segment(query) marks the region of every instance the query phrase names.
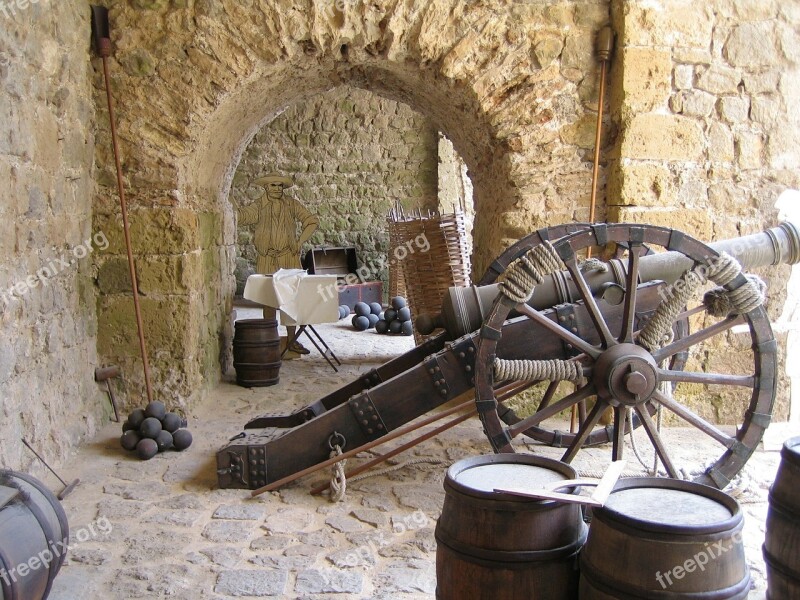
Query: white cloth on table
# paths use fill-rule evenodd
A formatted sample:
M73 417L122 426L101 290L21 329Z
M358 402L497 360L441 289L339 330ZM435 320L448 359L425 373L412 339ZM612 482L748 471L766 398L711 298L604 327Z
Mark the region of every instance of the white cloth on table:
M280 269L272 275L252 275L248 277L242 297L280 310L282 325L302 325L334 322L338 320L338 300L337 277L333 275L310 275L301 269Z

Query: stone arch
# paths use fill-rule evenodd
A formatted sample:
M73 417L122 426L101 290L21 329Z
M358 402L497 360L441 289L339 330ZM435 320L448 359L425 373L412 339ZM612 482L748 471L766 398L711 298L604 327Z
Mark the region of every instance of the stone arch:
M294 101L345 82L405 103L424 115L450 138L470 169L476 209L474 269L479 273L505 245L541 225L573 218L581 197L568 198L555 208L559 181L584 179L587 168L581 154L582 97L589 97L594 80L590 33L608 19L608 4L591 1L562 5L506 3L478 4L456 0L424 2L340 0L308 0L239 2L128 0L110 3L112 26L118 32L114 85L121 104L119 125L134 217L143 232L139 239L154 242L159 251L141 241L136 245L146 272L139 276L150 305L148 322L159 328L153 362L157 378L185 399L204 381L214 383L218 371L228 292L226 262L232 265L233 215L226 202L232 176L244 148L259 128ZM98 299L100 353L123 363L130 338L116 318L113 288ZM98 141L98 162L100 187L112 182L106 139ZM101 226L112 214L98 201L95 221ZM176 353L186 358L178 371L169 362Z

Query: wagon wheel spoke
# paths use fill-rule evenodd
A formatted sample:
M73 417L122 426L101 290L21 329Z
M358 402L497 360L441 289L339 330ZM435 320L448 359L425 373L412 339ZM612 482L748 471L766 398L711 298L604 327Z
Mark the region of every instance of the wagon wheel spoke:
M571 256L563 261L579 291L592 321L600 336L603 348L607 348L617 343L616 340L611 333L607 324L583 275L578 265L574 251Z
M667 472L670 477L677 478L679 475L667 452L666 447L647 409L640 405L636 405L635 410L650 440Z
M686 337L671 343L657 350L652 353L654 360L659 363L672 356L680 352L688 349L712 337L728 330L734 326L744 322L742 315L732 315L704 329L698 331Z
M619 341L629 343L633 341L633 329L634 325L639 271L639 258L638 245L632 244L628 255L628 264L627 269L622 330Z
M727 448L733 447L737 440L729 436L710 423L706 421L684 406L659 391L655 391L652 396L654 400L674 413L692 425L717 441Z
M598 400L590 412L587 418L582 424L574 439L561 459L564 462L568 463L572 461L580 449L585 443L594 427L597 425L605 409L608 405L604 402Z
M614 433L612 443L612 461L622 460L624 451L624 443L625 427L628 410L625 406L620 405L614 407Z
M678 371L666 369L658 369L658 378L662 381L695 383L713 385L725 385L747 387L751 388L757 383L754 376L722 374L721 373L705 372Z
M537 410L541 411L547 407L551 402L557 390L560 383L559 381L553 381L549 382L548 386L541 400Z
M569 408L581 400L585 399L595 393L595 389L593 384L587 384L556 402L538 411L532 415L515 424L507 429L508 434L513 438L533 426L538 424L542 421L555 415L564 410Z
M526 304L521 304L517 306L517 311L538 323L559 337L593 358L597 358L601 353L599 349L590 344L580 337L540 313Z

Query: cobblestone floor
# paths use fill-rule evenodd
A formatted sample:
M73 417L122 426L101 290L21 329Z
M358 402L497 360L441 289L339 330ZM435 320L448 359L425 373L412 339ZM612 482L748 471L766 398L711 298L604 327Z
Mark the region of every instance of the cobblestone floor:
M436 587L434 526L444 499L442 487L446 465L461 458L491 452L476 420L471 420L391 461L399 468L389 473L348 483L346 501L333 504L324 496L309 496L308 489L326 478L323 474L312 475L282 489L251 500L247 491L216 489L215 452L250 418L267 411L291 411L315 400L371 368L412 347L412 339L353 332L344 323L321 326L320 331L345 364L336 375L318 354L283 363L278 386L250 390L227 383L220 384L189 417L195 443L184 453L169 452L144 463L118 448L119 424L110 424L63 467L63 478L81 477L81 484L64 502L71 526L72 547L51 594L51 600L127 599L131 598L222 599L266 596L296 599L433 599ZM761 559L767 492L779 460L779 442L792 432L778 423L769 430L767 450L759 451L747 466L747 488L741 498L746 517L745 546L754 581L753 599L764 599L764 566ZM705 448L694 430L670 429L666 441L688 461L703 460ZM608 462L610 450L601 448L582 452L575 464L579 472L598 472ZM560 452L538 446L528 450L555 457ZM401 466L412 458L416 464Z

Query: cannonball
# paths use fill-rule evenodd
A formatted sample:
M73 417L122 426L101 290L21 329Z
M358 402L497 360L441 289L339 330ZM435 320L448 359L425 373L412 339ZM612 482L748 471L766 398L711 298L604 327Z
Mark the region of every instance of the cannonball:
M388 332L389 324L384 320L380 320L376 323L375 328L376 332L380 334L384 334Z
M404 335L409 336L413 334L413 325L411 321L410 320L408 321L404 321L402 322L401 333Z
M403 323L397 320L395 320L389 323L389 332L395 334L399 333L401 332Z
M350 315L350 310L348 306L344 305L340 305L342 306L339 306L339 318L340 320L345 318Z
M163 452L173 447L173 434L167 431L163 430L156 436L155 440L157 444L159 452Z
M145 409L145 416L149 418L149 417L153 417L159 420L163 419L167 412L164 403L158 401L154 401L149 403Z
M192 436L191 432L187 429L181 429L176 430L173 435L173 446L176 450L181 451L189 447L192 443Z
M144 409L137 408L130 413L128 417L128 421L133 427L138 428L146 417Z
M364 331L370 328L370 322L368 316L362 316L356 315L353 320L353 325L357 331Z
M182 426L182 422L181 418L178 414L170 412L166 414L164 418L161 420L162 424L162 429L170 433L171 433L178 429Z
M153 439L145 438L140 440L136 447L137 456L143 460L149 460L158 453L158 443Z
M138 430L138 427L129 422L131 421L125 420L122 425L122 429L123 433L128 431L135 430L133 431Z
M406 307L407 304L406 299L400 296L396 296L391 299L391 303L392 307L396 310Z
M407 307L401 307L397 312L397 319L402 322L406 322L411 320L411 310Z
M136 449L137 445L141 439L137 431L133 430L128 430L121 436L120 441L121 445L125 450L132 451Z
M369 329L374 328L379 321L380 320L377 314L371 314L366 316L369 321Z
M397 318L397 311L394 309L387 309L384 313L384 318L386 321L391 323L393 321Z
M144 438L156 439L160 431L162 431L162 426L160 420L154 417L147 417L142 423L139 430L141 436Z
M364 302L357 302L354 307L354 311L357 316L365 316L371 314L371 310L370 305Z
M382 311L382 305L378 302L373 302L369 304L372 314L377 315L379 315Z

